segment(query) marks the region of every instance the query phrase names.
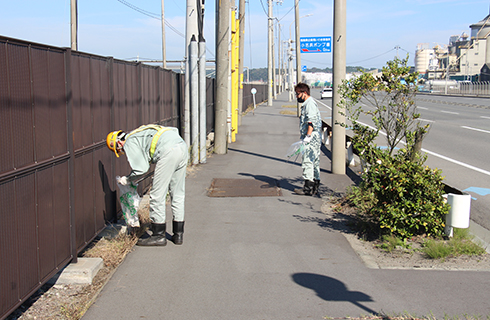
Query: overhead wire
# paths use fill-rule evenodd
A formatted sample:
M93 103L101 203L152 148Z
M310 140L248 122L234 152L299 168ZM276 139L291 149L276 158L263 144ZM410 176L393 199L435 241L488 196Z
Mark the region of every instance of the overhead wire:
M140 8L124 0L117 0L117 1L126 6L134 10L151 18L161 21L161 15L150 12ZM185 38L185 35L183 34L169 23L165 18L164 22L166 26L167 26L178 35L184 38Z
M394 48L393 48L389 50L388 51L373 57L366 59L354 62L350 62L347 64L356 64L362 62L368 61L379 57L388 53L396 49Z
M117 1L126 6L140 13L152 18L160 21L162 20L160 15L158 14L153 13L140 8L124 0L117 0ZM185 38L185 35L178 30L165 19L164 18L164 22L167 27L168 27L178 35L182 37L183 38ZM213 58L215 57L214 53L206 46L206 50L210 53Z

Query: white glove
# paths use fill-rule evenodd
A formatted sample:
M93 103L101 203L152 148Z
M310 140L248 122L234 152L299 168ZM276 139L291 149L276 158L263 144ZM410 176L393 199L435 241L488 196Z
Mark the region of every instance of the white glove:
M118 183L123 186L127 186L129 183L129 182L126 176L118 177L120 176L116 177L116 179L117 183Z
M311 135L306 135L303 140L304 143L306 144L310 142L312 138Z

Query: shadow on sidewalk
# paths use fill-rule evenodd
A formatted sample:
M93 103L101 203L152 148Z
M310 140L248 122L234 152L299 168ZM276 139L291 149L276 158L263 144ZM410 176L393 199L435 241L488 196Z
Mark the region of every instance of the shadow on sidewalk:
M374 300L368 295L362 292L354 291L349 291L344 283L336 279L322 275L310 273L296 273L291 276L294 282L304 287L315 291L318 297L326 301L339 301L349 302L373 315L379 315L377 312L361 304L360 302L373 302Z

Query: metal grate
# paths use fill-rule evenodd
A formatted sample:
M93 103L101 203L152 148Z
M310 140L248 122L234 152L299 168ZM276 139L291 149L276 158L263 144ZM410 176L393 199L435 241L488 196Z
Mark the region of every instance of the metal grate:
M208 197L259 197L282 196L282 193L275 180L268 182L250 179L224 179L214 178L208 192Z

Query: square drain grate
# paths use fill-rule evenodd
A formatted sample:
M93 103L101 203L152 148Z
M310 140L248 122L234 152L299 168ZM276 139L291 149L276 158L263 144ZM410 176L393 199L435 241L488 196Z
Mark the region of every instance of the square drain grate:
M259 197L278 196L282 196L281 190L278 186L276 181L268 182L250 179L226 179L214 178L208 191L208 197Z

